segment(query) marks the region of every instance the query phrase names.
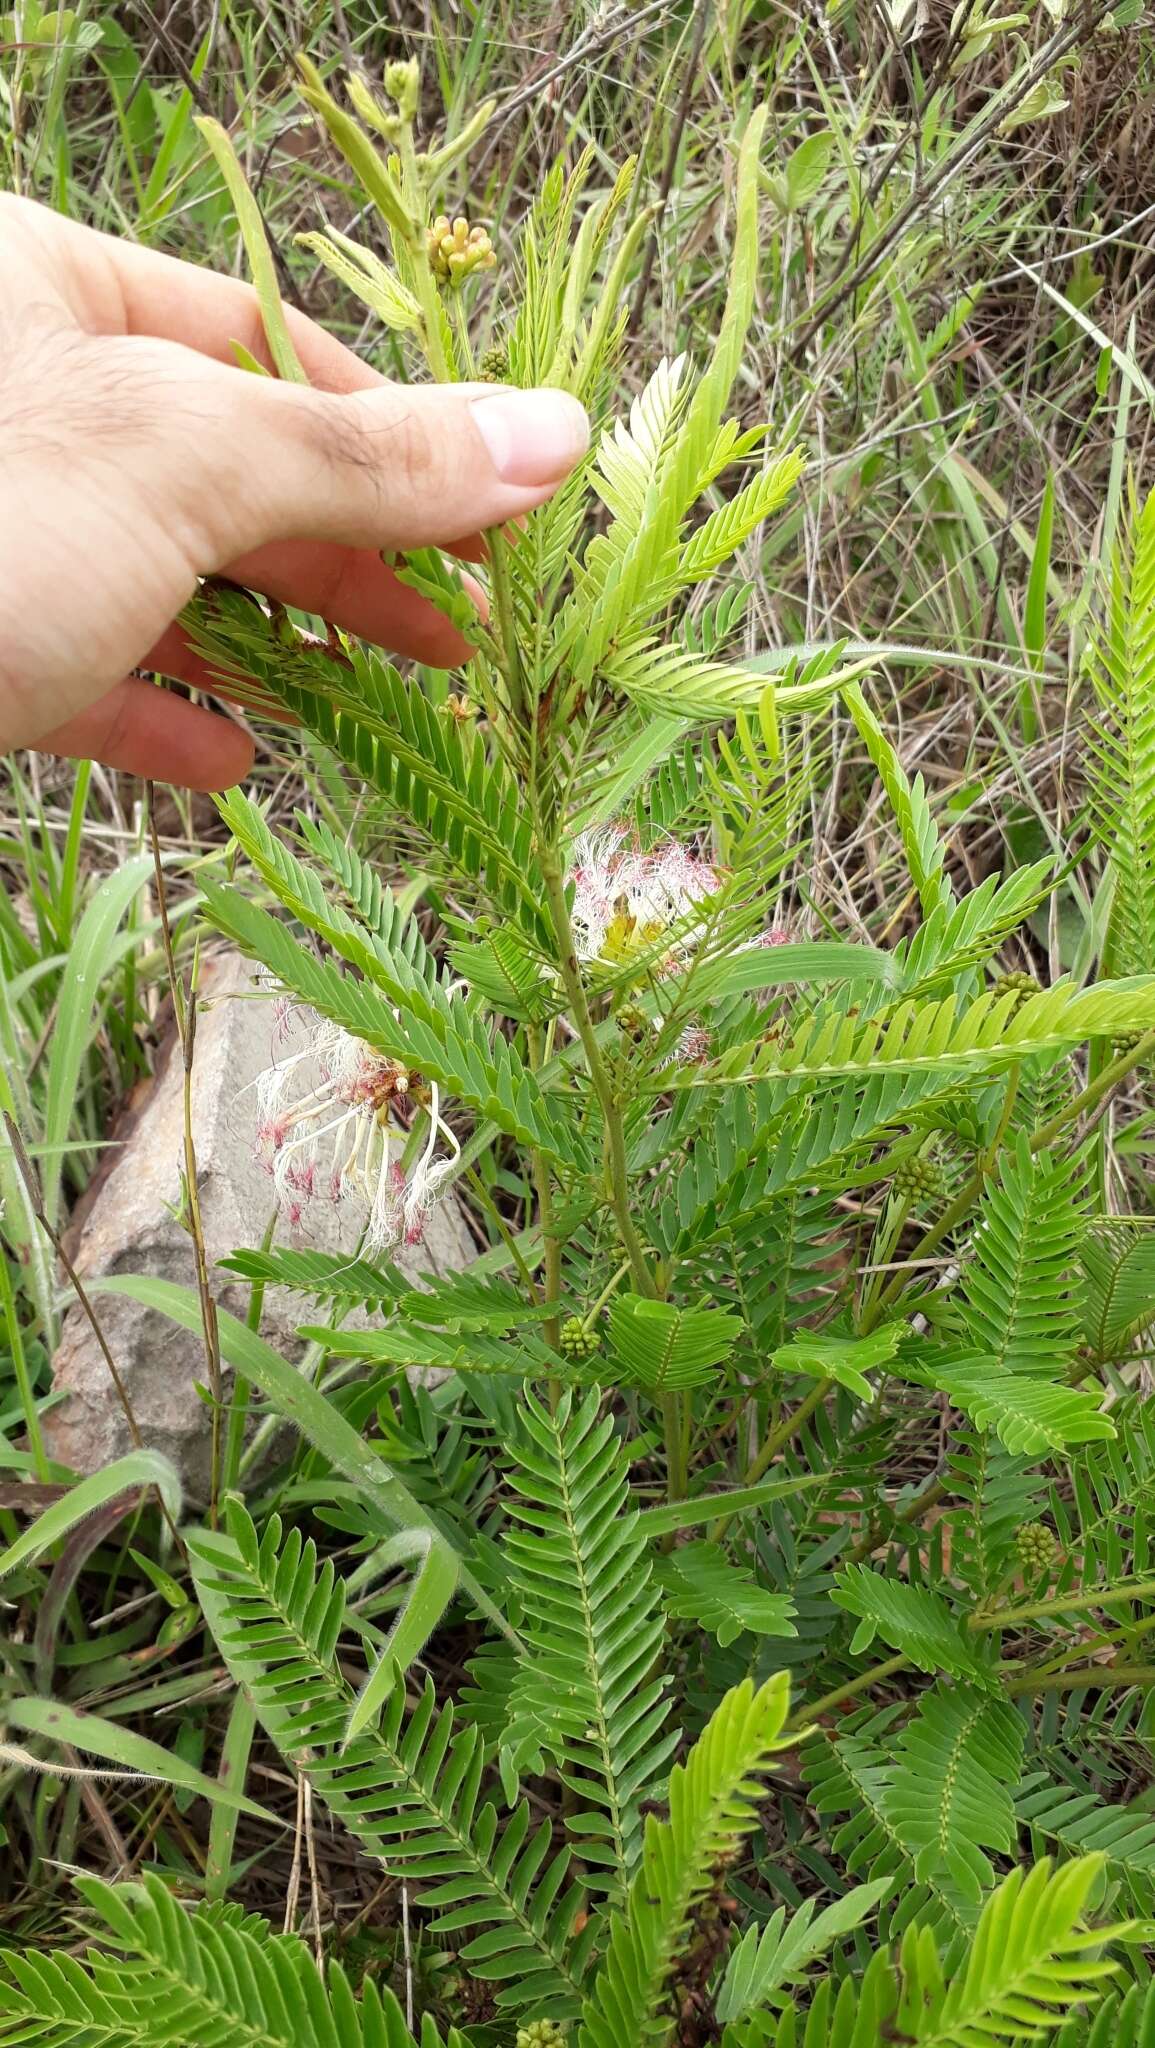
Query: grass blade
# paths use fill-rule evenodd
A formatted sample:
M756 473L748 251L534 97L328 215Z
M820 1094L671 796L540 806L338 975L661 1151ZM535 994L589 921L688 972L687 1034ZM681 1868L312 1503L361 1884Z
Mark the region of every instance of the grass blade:
M27 1530L0 1555L0 1578L22 1564L33 1562L61 1540L82 1521L124 1494L155 1487L174 1521L179 1516L182 1494L180 1479L171 1462L158 1452L146 1449L132 1452L72 1487L66 1496L45 1510Z
M7 1727L67 1745L139 1774L144 1780L160 1782L203 1797L279 1827L286 1824L267 1809L206 1774L154 1742L107 1719L75 1709L62 1701L31 1696L6 1700L5 1709Z
M445 1539L441 1530L409 1490L324 1395L273 1348L232 1315L218 1311L221 1355L234 1369L256 1385L281 1416L293 1424L316 1450L356 1485L389 1522L401 1530L421 1530L441 1544ZM163 1314L186 1329L199 1334L202 1329L200 1301L195 1289L165 1280L138 1275L117 1275L90 1282L91 1292L123 1295ZM502 1633L516 1641L505 1617L464 1565L460 1566L461 1589Z

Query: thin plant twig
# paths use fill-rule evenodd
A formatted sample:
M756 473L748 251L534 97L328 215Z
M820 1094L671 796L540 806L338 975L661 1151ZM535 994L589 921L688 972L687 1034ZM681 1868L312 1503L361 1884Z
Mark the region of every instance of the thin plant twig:
M216 1306L209 1279L209 1267L199 1195L199 1182L193 1118L192 1088L196 1033L195 965L186 990L178 976L169 918L165 878L155 820L154 786L147 785L148 821L164 952L182 1059L184 1180L188 1228L193 1243L211 1409L211 1471L209 1501L210 1520L215 1527L220 1484L221 1424L223 1405L223 1378Z

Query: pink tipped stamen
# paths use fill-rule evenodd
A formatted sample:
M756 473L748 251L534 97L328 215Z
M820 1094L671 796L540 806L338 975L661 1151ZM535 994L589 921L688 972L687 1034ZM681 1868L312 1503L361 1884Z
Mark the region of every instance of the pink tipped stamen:
M420 1241L439 1188L460 1156L460 1145L441 1116L439 1089L432 1085L428 1135L411 1181L392 1154L391 1104L411 1090L407 1069L335 1026L316 1019L311 1047L284 1059L259 1079L258 1155L283 1200L290 1223L297 1226L320 1186L334 1203L355 1189L368 1207L366 1241L375 1251ZM294 1070L306 1059L312 1059L314 1084L295 1102L283 1102ZM437 1160L436 1150L439 1137L450 1147L451 1158Z

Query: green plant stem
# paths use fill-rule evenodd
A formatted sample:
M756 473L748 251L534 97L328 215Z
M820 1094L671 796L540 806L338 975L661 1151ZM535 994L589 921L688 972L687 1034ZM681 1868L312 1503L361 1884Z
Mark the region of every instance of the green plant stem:
M802 1402L769 1433L760 1450L743 1475L742 1486L754 1484L762 1477L781 1448L809 1418L826 1398L836 1383L831 1377L824 1377L818 1381ZM732 1516L718 1517L710 1530L710 1541L721 1542L729 1529Z
M618 1267L584 1318L584 1324L587 1330L593 1327L602 1310L630 1269L628 1260Z
M1098 1109L1112 1089L1155 1050L1155 1028L1144 1034L1134 1047L1117 1057L1062 1110L1032 1134L1029 1142L1031 1154L1037 1154L1085 1114ZM966 1215L981 1192L993 1161L993 1145L964 1187L914 1249L910 1257L875 1302L872 1315L863 1318L864 1330L874 1326L881 1314L898 1299L908 1282L910 1269L927 1257Z
M1145 1580L1126 1588L1112 1589L1093 1595L1071 1595L968 1617L965 1626L973 1633L1125 1599L1155 1598L1155 1580ZM1071 1671L1053 1673L1043 1672L1008 1675L1004 1681L1008 1693L1016 1696L1034 1691L1077 1689L1080 1685L1097 1686L1155 1681L1155 1667L1091 1665ZM898 1653L823 1696L792 1716L786 1726L798 1730L844 1701L857 1696L909 1666L910 1659Z
M1063 1109L1032 1135L1030 1143L1032 1154L1044 1148L1067 1127L1089 1112L1094 1111L1114 1087L1155 1051L1155 1028L1142 1035L1133 1047L1119 1055Z
M544 1265L544 1299L555 1306L561 1303L561 1248L556 1232L552 1182L548 1160L538 1147L532 1153L532 1170L538 1206L538 1223L542 1234ZM531 1070L538 1071L542 1063L542 1047L537 1030L530 1026L527 1033ZM555 1312L544 1325L546 1338L556 1351L560 1341L560 1315ZM550 1383L551 1408L556 1409L561 1397L561 1380L552 1379Z
M29 1158L20 1133L10 1114L4 1110L3 1123L17 1172L26 1192L33 1215L51 1245L74 1291L99 1347L124 1415L134 1449L144 1449L143 1440L127 1390L89 1296L59 1233L48 1217L39 1178ZM161 1506L175 1537L176 1533L162 1499Z
M542 855L542 871L551 917L559 947L559 967L572 1015L585 1053L589 1075L603 1115L607 1142L608 1194L636 1288L648 1298L657 1298L658 1290L629 1208L628 1171L624 1128L621 1112L600 1050L577 958L562 869L555 849Z
M1111 1630L1103 1629L1091 1638L1083 1637L1076 1643L1068 1645L1039 1668L1043 1675L1064 1671L1072 1657L1121 1646L1133 1649L1136 1643L1155 1629L1155 1613L1151 1613L1141 1622L1130 1624Z
M493 1223L531 1301L536 1303L539 1298L535 1282L518 1245L499 1209L474 1167L468 1167L460 1176L484 1212Z
M907 1502L895 1518L900 1523L910 1523L948 1496L950 1489L944 1480L936 1479L912 1500ZM861 1562L874 1549L884 1533L884 1526L881 1521L876 1519L856 1545L845 1554L844 1562L849 1563Z
M1155 1665L1111 1665L1093 1664L1058 1673L1003 1673L1002 1687L1008 1697L1020 1697L1043 1692L1102 1689L1155 1683ZM897 1654L795 1712L786 1723L787 1730L798 1733L810 1726L824 1714L910 1666L910 1659Z
M48 1482L50 1470L26 1356L7 1256L0 1244L0 1297L17 1386L35 1472L38 1482Z
M558 941L563 984L586 1057L589 1073L605 1122L608 1194L636 1289L647 1298L656 1299L659 1291L630 1211L627 1159L624 1126L617 1098L599 1046L578 961L562 869L556 851L552 849L542 858L542 869L551 916ZM684 1497L688 1481L688 1450L681 1395L673 1391L660 1397L667 1458L667 1498L672 1501Z
M222 1366L216 1303L212 1290L199 1196L199 1174L193 1118L192 1091L197 1019L195 959L186 990L178 975L168 911L166 883L155 819L155 790L150 782L146 786L147 812L162 940L182 1062L182 1088L184 1192L188 1213L188 1227L194 1250L197 1287L200 1299L208 1391L211 1399L211 1441L209 1507L210 1526L216 1526L220 1489L224 1401Z
M832 1377L823 1377L817 1381L811 1391L803 1400L767 1437L761 1449L743 1476L743 1485L753 1484L763 1475L777 1453L824 1401L836 1383Z
M688 1491L688 1471L689 1463L686 1418L683 1401L675 1391L661 1396L660 1404L667 1455L667 1499L671 1502L683 1499Z
M528 714L508 559L508 542L501 529L487 530L486 541L489 562L493 613L503 657L503 668L507 685L510 714L516 722L524 723Z
M869 1689L873 1685L909 1667L910 1661L905 1655L897 1654L824 1695L816 1701L797 1711L786 1723L787 1728L795 1732L805 1728L826 1712Z
M910 1270L923 1262L968 1213L985 1183L985 1169L976 1170L957 1197L951 1202L935 1224L921 1238L908 1259L878 1296L871 1309L865 1312L861 1320L863 1335L870 1332L887 1309L900 1297L908 1283Z
M239 1373L234 1373L222 1461L221 1494L226 1494L238 1487L242 1469L245 1433L251 1398L251 1383ZM265 1296L265 1282L257 1281L251 1286L245 1320L246 1328L255 1334L259 1332ZM276 1226L277 1211L274 1207L261 1241L261 1250L268 1251L272 1245Z
M0 1197L8 1194L8 1236L23 1265L25 1290L34 1296L43 1341L51 1349L55 1349L59 1322L55 1293L55 1276L36 1214L21 1174L14 1168L8 1176L0 1156ZM0 1114L31 1132L35 1125L24 1075L25 1061L4 973L0 973Z
M475 374L475 367L470 332L465 314L464 293L461 287L451 292L451 301L460 367L465 380L472 381Z
M425 238L428 221L428 200L425 182L418 164L411 122L404 122L400 139L400 150L405 198L410 215L412 231L409 240L415 290L421 310L425 353L435 380L442 383L457 381L445 350L441 324L442 310L437 283L428 259Z
M1140 1601L1155 1599L1155 1579L1148 1578L1125 1586L1086 1590L1012 1608L997 1609L988 1614L969 1616L967 1626L975 1632L1014 1626L1036 1620L1132 1600Z
M1016 1697L1039 1692L1070 1691L1086 1689L1107 1689L1132 1685L1152 1685L1155 1681L1155 1665L1086 1665L1066 1672L1047 1675L1031 1674L1004 1679L1004 1689L1009 1696Z
M893 1202L893 1209L889 1219L879 1230L876 1242L870 1246L869 1263L878 1269L869 1276L862 1300L860 1319L869 1316L873 1302L884 1283L883 1271L900 1241L911 1207L910 1196L903 1196Z

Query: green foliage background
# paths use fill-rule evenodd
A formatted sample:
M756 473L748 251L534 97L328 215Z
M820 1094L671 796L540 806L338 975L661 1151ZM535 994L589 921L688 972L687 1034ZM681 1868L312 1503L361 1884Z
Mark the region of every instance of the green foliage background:
M1033 266L1050 252L1053 161L1072 138L1095 175L1069 234L1127 239L1101 184L1108 79L1149 59L1147 25L1123 13L796 23L739 3L656 20L638 42L660 123L624 165L631 87L596 68L624 23L570 22L560 133L549 66L521 99L495 58L492 16L408 23L426 64L416 144L379 80L397 48L360 19L153 25L179 84L155 82L119 15L13 16L6 144L14 184L77 210L204 257L243 242L280 374L294 371L279 299L300 291L395 374L470 375L495 348L510 382L566 384L598 427L588 463L517 539L489 537L490 624L476 627L453 564L420 550L398 569L474 635L477 656L453 686L210 589L189 624L260 720L279 707L300 723L292 809L272 773L182 828L201 854L183 913L240 945L302 1003L420 1080L464 1144L457 1183L488 1245L469 1272L414 1289L380 1258L338 1262L279 1235L229 1262L253 1287L249 1323L216 1317L217 1448L209 1513L166 1545L181 1516L175 1475L146 1451L71 1490L38 1441L59 1296L17 1149L5 1152L4 1320L12 1370L2 1572L28 1620L4 1646L1 1787L14 1858L0 1971L0 2041L57 2044L235 2043L757 2044L1147 2039L1153 1903L1149 1347L1155 1288L1145 1167L1155 996L1150 707L1155 681L1155 509L1142 490L1148 387L1122 288L1077 248L1061 287ZM23 885L2 915L4 1106L32 1150L52 1221L84 1179L115 1074L138 1068L144 991L162 976L155 923L131 906L151 861L102 880L82 853L103 790L82 773L63 826L37 771L13 767L8 863ZM674 841L713 861L720 883L673 923L580 961L574 937L574 848L615 821L655 859ZM467 179L501 253L496 275L440 292L425 261L425 222ZM259 1336L261 1289L276 1280L302 1294L303 1376ZM253 1404L296 1425L295 1447L254 1477L242 1443ZM198 1329L204 1302L152 1276L106 1283ZM103 1009L81 1010L76 958L112 951ZM285 1821L297 1846L262 1889L252 1861ZM212 82L223 34L236 60L233 106ZM300 147L267 168L289 107ZM122 1579L142 1597L118 1633ZM290 54L314 51L292 100Z

